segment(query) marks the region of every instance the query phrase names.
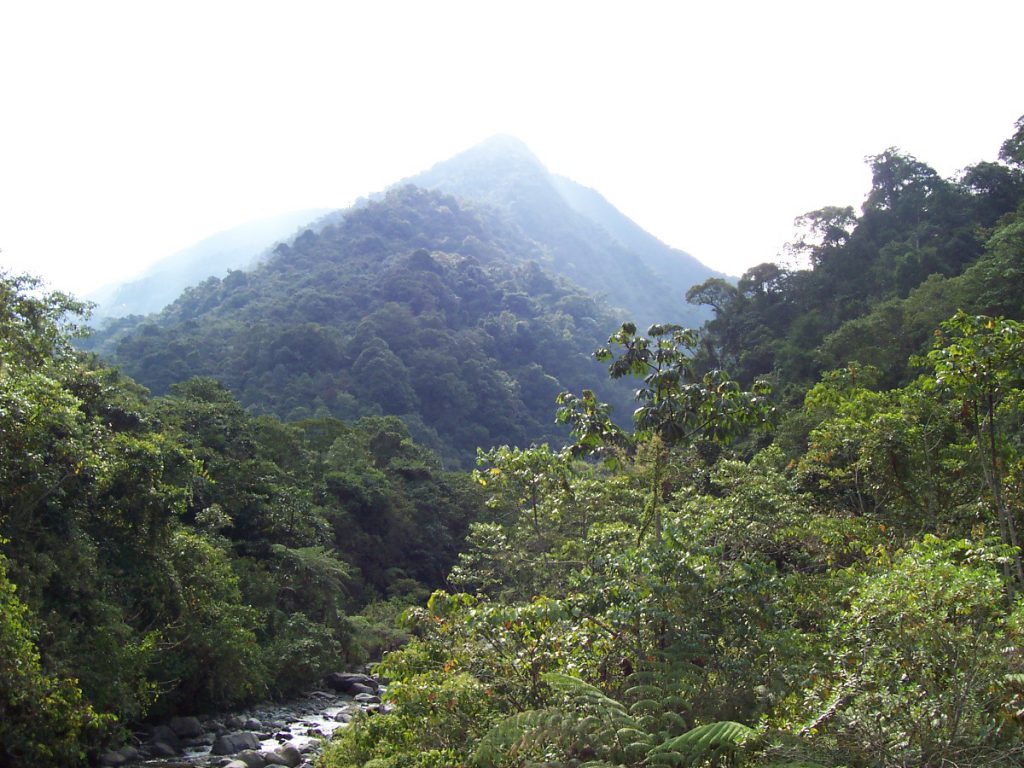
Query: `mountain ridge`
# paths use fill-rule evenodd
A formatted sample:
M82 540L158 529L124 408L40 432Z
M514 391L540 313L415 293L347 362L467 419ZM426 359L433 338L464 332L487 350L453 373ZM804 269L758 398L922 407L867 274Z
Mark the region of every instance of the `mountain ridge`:
M463 206L452 196L408 186L389 192L384 199L350 210L342 222L328 224L318 233L308 228L290 244L281 244L256 270L211 278L187 291L159 314L112 323L83 345L118 365L157 394L194 375L214 377L229 387L247 408L289 419L328 415L349 420L375 414L402 416L415 439L437 450L450 465L470 466L478 446L562 442L566 432L552 423L557 392L590 387L625 409L627 386L607 383L592 353L624 319L540 264L538 245L488 207Z
M212 234L153 263L138 276L125 281L106 284L86 295L86 299L95 303L94 316L99 319L157 312L170 303L184 290L212 276L221 276L233 269L244 269L252 266L277 243L333 210L314 207L249 221Z
M550 267L624 311L642 326L655 322L672 322L696 328L710 316L705 308L690 305L684 300L687 289L712 277L727 278L725 274L711 269L686 252L671 248L621 213L597 191L551 173L521 140L501 133L394 185L412 184L453 194L463 199L484 203L500 210L519 225L528 236L547 246Z

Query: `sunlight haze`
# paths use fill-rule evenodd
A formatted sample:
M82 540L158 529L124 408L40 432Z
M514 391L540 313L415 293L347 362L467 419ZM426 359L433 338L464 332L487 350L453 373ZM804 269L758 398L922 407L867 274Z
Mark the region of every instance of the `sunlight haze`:
M343 207L500 132L521 138L550 170L593 188L651 233L716 269L737 276L752 265L774 259L791 235L794 217L825 205L860 205L871 181L863 158L895 145L947 176L979 160L993 160L1024 109L1019 82L1019 35L1024 5L1001 2L941 6L930 3L779 4L599 3L242 3L33 2L5 4L0 13L0 104L0 266L41 275L54 287L82 293L138 274L146 265L218 231L249 220L312 207Z

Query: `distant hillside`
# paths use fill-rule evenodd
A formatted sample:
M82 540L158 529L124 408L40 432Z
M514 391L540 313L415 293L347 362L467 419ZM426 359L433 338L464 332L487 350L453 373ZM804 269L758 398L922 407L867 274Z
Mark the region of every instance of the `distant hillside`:
M117 320L87 343L157 394L196 374L218 378L251 410L292 418L329 414L346 419L375 414L402 416L416 439L437 449L450 465L470 465L478 447L562 440L565 434L553 424L554 398L560 390L596 389L601 397L626 407L628 386L614 387L591 354L624 319L543 266L544 249L488 207L474 208L452 196L408 186L389 192L384 199L350 211L337 223L304 232L290 245L281 245L253 271L213 277L188 290L157 316Z
M299 229L327 213L331 209L306 209L246 223L215 234L160 260L144 271L141 276L128 282L108 284L85 297L97 304L95 315L98 319L156 312L176 299L185 288L199 283L211 276L223 276L230 270L247 268L276 243L298 233Z
M666 245L631 221L594 190L550 173L522 142L507 136L497 136L403 182L450 193L459 197L492 205L543 247L545 266L604 298L644 326L654 322L671 322L697 327L711 315L703 308L686 303L684 296L689 288L712 277L725 277L684 252Z

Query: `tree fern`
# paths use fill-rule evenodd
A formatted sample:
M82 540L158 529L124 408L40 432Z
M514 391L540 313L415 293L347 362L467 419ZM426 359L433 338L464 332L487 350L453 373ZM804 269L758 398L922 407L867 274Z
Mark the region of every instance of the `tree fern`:
M709 761L717 761L722 760L734 763L738 748L756 733L752 729L742 724L730 721L721 721L697 727L681 735L662 743L648 753L648 763L683 768L702 765Z
M546 684L565 697L560 706L519 713L496 726L480 741L471 762L480 768L489 768L536 759L571 759L582 765L621 764L622 745L618 740L620 731L625 737L645 736L621 703L609 697L597 688L571 676L550 672L543 678Z
M658 711L659 691L655 686L633 686L629 692L642 697L629 708L591 685L569 675L550 673L542 678L555 691L565 697L559 706L519 713L498 724L479 742L471 762L477 768L500 768L507 766L573 765L582 768L628 768L659 765L687 768L711 764L735 764L740 746L755 734L751 728L736 722L718 722L691 729L667 739L660 735L666 720L675 726L685 725L685 720L675 711Z

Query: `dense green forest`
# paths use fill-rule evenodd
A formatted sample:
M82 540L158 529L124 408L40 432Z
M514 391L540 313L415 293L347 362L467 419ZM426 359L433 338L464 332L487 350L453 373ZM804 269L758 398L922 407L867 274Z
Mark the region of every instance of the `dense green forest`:
M791 246L807 267L756 266L733 285L713 278L688 295L716 312L700 332L669 323L639 329L541 268L518 230L453 198L406 187L298 240L254 273L233 273L190 290L157 318L127 320L92 342L158 394L73 345L82 305L27 278L2 275L0 288L0 756L10 765L80 765L141 719L290 694L332 669L379 657L390 712L356 717L321 756L321 768L440 768L444 766L748 766L752 768L999 766L1024 765L1024 293L1024 117L998 157L948 181L896 149L870 159L874 179L861 213L830 207L801 217L807 235ZM473 475L444 471L472 445L480 446ZM547 410L515 398L534 379ZM412 438L421 434L443 449L440 457ZM340 359L347 378L325 372Z
M124 375L72 350L69 341L80 305L64 295L44 293L34 280L5 276L0 281L0 593L0 752L3 765L73 765L119 732L118 727L147 716L201 711L294 692L332 670L369 660L400 639L388 618L443 584L470 522L480 515L481 493L466 476L443 472L436 456L412 442L404 425L394 417L367 417L348 424L325 417L289 423L247 413L221 383L196 378L172 386L164 397L152 398Z
M616 423L592 391L562 394L557 417L573 427L568 448L505 448L481 455L476 478L489 495L490 516L474 523L447 588L404 617L415 639L381 663L395 709L386 717L364 718L342 734L323 759L324 766L775 766L1002 766L1023 764L1024 680L1021 532L1024 508L1022 396L1024 389L1024 206L1024 118L995 163L981 163L950 182L895 149L870 159L875 179L860 216L831 207L802 217L808 236L792 247L809 262L803 271L762 264L733 285L715 279L694 287L688 298L712 305L717 314L700 335L668 324L641 334L628 323L595 352L613 378L639 378L633 424Z
M194 375L217 377L250 410L292 420L321 415L349 420L368 415L400 415L417 441L437 451L448 466L471 468L477 447L564 440L567 434L551 422L550 407L559 390L580 388L601 374L590 354L618 318L602 303L542 267L542 248L492 210L462 205L449 195L403 186L377 201L355 209L317 233L308 230L253 272L232 272L222 280L213 278L191 289L157 316L125 318L84 342L153 391L164 394L173 383ZM625 404L629 391L597 384L605 398Z
M796 405L820 374L854 360L877 366L887 387L908 382L915 374L909 356L924 351L937 324L960 308L977 314L1014 315L1020 307L1019 217L1012 217L1024 196L1024 141L1019 131L1002 145L999 162L979 162L952 179L944 179L924 163L894 147L868 159L873 182L859 216L851 207L828 206L797 218L800 235L788 248L796 268L766 262L747 271L735 285L715 277L689 289L687 300L712 307L716 315L707 325L701 353L706 367L723 367L748 382L765 373L775 376L791 405Z

